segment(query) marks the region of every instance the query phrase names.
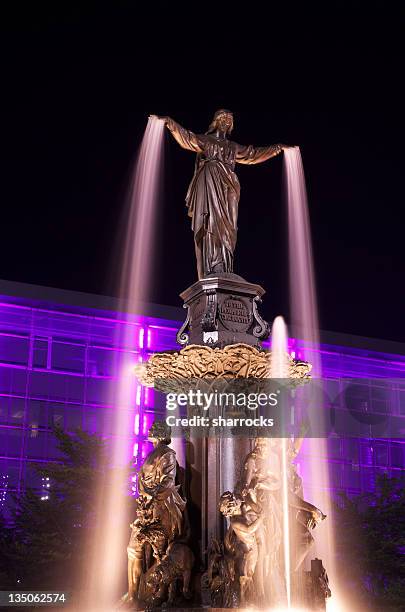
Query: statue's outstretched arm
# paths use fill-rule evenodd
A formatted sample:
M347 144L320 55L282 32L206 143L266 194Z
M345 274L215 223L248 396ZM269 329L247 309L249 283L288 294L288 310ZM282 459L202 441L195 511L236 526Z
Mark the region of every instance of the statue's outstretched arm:
M191 131L184 128L179 124L169 117L158 117L157 118L163 121L175 139L182 148L198 153L200 153L203 151L202 147L202 143L201 136L196 134Z
M287 145L277 144L264 147L255 147L251 145L245 146L237 145L236 162L243 164L256 164L261 163L281 153Z

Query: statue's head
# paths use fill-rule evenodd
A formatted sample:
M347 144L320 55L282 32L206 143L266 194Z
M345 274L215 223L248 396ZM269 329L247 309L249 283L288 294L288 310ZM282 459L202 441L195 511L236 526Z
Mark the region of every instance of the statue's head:
M218 109L214 115L213 121L211 123L208 132L209 134L218 130L226 134L230 134L233 129L233 114L230 110L224 109Z
M255 454L260 457L265 457L268 455L269 447L269 440L266 438L262 438L260 437L256 439L254 449Z
M162 443L167 444L171 444L171 428L163 421L156 420L153 423L148 432L148 440L154 444Z
M241 510L242 500L241 498L237 498L233 492L227 491L221 495L219 503L219 509L222 514L226 517L232 516L236 514L241 514Z

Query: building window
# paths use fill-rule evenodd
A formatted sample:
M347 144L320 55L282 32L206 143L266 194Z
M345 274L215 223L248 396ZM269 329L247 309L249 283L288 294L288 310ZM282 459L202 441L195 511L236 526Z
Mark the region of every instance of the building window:
M399 468L403 468L404 466L403 448L401 444L391 444L390 454L391 456L391 467Z
M377 444L376 444L374 449L375 463L378 466L387 466L388 464L388 448L387 444L381 443Z
M348 465L344 465L344 487L348 489L360 489L360 475L359 471L358 466Z
M380 387L371 387L371 412L376 413L388 414L390 411L390 391L388 388Z
M91 347L88 349L87 366L86 375L93 377L111 377L115 375L117 370L117 356L115 351L105 349L97 347Z
M51 428L57 427L63 429L65 424L64 420L65 412L65 408L63 403L49 402L48 405L48 426Z
M34 337L33 342L32 367L37 368L41 368L46 369L48 366L48 339L44 338Z
M19 458L21 453L21 449L23 437L23 429L17 428L9 428L2 432L2 449L8 457Z
M0 396L0 423L5 424L9 423L8 422L8 417L9 401L9 397L5 396Z
M347 459L352 461L353 463L358 464L359 462L359 440L356 438L348 438L345 443L346 449L346 455Z
M74 431L78 428L83 428L83 410L82 406L78 406L73 404L66 404L64 408L65 420L65 426L66 430L70 431Z
M85 355L85 348L83 345L79 345L53 341L52 346L52 368L56 370L67 372L84 373Z
M400 389L399 392L399 411L400 415L405 415L405 389Z
M23 425L25 410L25 400L20 398L9 397L9 418L8 420L9 424L22 426Z
M28 365L29 347L29 337L24 337L4 334L0 334L0 362L18 365Z
M47 409L47 402L43 400L33 400L29 400L28 413L28 426L34 431L39 427L45 428L48 426Z

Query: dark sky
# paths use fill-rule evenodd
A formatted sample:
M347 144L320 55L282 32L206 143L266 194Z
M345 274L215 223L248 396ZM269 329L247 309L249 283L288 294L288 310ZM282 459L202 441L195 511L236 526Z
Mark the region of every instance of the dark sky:
M56 12L55 3L47 9L16 13L2 23L3 88L1 189L2 233L0 244L0 278L97 293L113 293L111 279L116 273L115 253L118 227L128 181L149 113L169 115L196 132L205 131L217 106L233 109L235 116L234 140L248 144L292 143L300 145L307 179L322 329L404 341L404 228L403 224L405 152L401 136L402 112L389 105L359 105L349 95L345 105L318 103L271 107L258 91L246 104L237 103L231 87L217 95L184 96L178 66L166 60L167 42L141 42L137 35L143 26L128 3L117 3L117 9L96 8L91 4ZM250 281L261 283L267 290L265 314L269 317L282 313L288 318L288 293L285 203L281 195L282 162L277 158L259 166L237 168L242 188L235 270ZM194 155L182 150L167 134L165 194L157 260L159 268L151 300L179 306L178 294L195 279L192 235L183 200L193 172ZM171 86L163 79L151 89L145 74L154 64L170 76ZM184 52L204 62L204 50L184 48Z

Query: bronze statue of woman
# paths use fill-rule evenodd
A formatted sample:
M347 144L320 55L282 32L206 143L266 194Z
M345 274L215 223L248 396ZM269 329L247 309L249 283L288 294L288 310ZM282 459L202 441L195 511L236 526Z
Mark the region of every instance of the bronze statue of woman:
M281 153L288 146L279 144L262 147L242 146L228 138L233 128L233 114L228 110L220 109L215 114L212 122L206 134L197 134L185 129L169 117L156 117L163 121L181 147L197 153L195 172L187 193L186 200L189 215L192 219L192 228L194 235L198 274L199 279L215 273L233 272L233 260L237 234L237 219L240 194L240 186L235 170L235 163L254 164L263 162Z

